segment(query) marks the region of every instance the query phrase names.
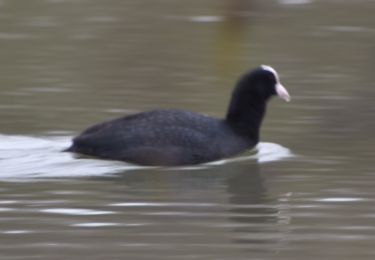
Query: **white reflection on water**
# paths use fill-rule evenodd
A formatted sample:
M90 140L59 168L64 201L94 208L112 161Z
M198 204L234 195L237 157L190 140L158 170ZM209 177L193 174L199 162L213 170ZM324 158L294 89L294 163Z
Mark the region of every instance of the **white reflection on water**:
M118 171L129 169L139 168L138 166L134 166L120 162L91 159L87 158L76 160L71 153L62 152L62 150L69 146L71 137L47 137L43 138L23 136L14 136L0 135L1 148L0 149L0 179L8 179L19 180L32 178L67 177L101 176L107 173L112 173Z
M159 203L151 202L125 202L123 203L114 203L109 205L111 206L130 207L146 207L144 206L151 207L182 207L180 206L189 207L205 207L203 208L210 207L217 207L221 206L219 204L211 203L195 203L197 202L191 203L180 203L182 202L176 203L167 202L169 203L163 203L157 202Z
M71 215L104 215L115 214L115 212L111 211L94 210L90 209L74 208L47 208L49 209L45 209L41 210L41 212L48 213L56 214Z
M149 225L151 224L147 223L123 223L105 222L81 222L83 223L78 223L70 225L73 227L86 227L88 228L103 227L119 226L124 227L137 227Z
M16 180L20 181L25 179L36 178L74 177L97 176L107 176L113 174L130 170L150 168L148 167L138 166L122 162L116 161L101 160L93 158L75 158L73 154L61 151L70 145L71 136L57 137L40 137L18 136L0 135L0 180ZM290 150L278 144L262 142L256 147L255 152L232 158L201 165L189 167L180 167L176 169L187 170L200 169L228 163L232 163L240 161L256 160L261 163L281 160L292 156Z
M309 4L313 2L313 0L279 0L280 4L289 5L294 5L305 4Z
M251 160L256 160L260 163L264 163L268 162L277 161L294 156L289 149L280 145L275 143L261 142L256 147L256 152L255 154L253 153L222 160L206 164L209 165L219 165L232 162L235 162Z
M0 233L5 234L24 234L33 233L33 231L29 230L10 230L6 231L3 231Z
M346 197L347 198L342 197L336 197L332 198L325 198L319 199L316 201L323 202L334 202L332 203L339 202L354 202L361 201L365 200L362 198L358 198Z
M89 222L85 223L79 223L71 225L71 226L76 227L103 227L116 226L120 225L119 223L103 222Z
M220 22L224 21L225 18L222 16L191 16L193 17L189 17L189 21L199 23L209 23Z
M16 210L14 208L10 208L0 207L0 212L4 212Z

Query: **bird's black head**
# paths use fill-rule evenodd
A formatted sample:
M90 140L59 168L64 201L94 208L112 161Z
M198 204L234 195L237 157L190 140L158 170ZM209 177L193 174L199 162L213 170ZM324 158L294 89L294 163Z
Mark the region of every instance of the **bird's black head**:
M241 77L237 84L235 91L239 92L241 96L242 95L248 96L252 100L261 102L266 101L275 94L286 101L290 101L290 97L286 89L281 85L280 80L278 74L272 67L266 65L262 65L255 69L250 71Z
M277 72L270 66L263 65L250 71L241 77L236 86L233 92L226 118L227 122L239 131L247 134L252 140L258 140L259 129L266 110L266 104L269 98L275 95L289 102L290 97L286 89L281 84Z

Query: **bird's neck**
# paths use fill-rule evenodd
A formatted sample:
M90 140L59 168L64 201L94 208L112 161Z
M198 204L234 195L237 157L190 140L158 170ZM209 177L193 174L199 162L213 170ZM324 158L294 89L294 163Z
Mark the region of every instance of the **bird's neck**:
M226 117L226 121L235 131L244 136L256 142L260 141L259 140L259 133L262 121L266 111L266 101L255 98L243 97L235 94L232 98Z

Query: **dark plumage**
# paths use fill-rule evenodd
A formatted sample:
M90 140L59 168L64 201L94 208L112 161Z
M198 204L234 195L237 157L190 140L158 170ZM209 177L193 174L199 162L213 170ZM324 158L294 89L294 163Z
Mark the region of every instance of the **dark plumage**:
M199 114L181 110L157 110L130 115L95 125L87 129L74 139L71 147L67 151L100 157L106 159L121 160L143 165L189 165L209 162L238 154L255 146L259 140L259 129L266 110L266 103L271 96L278 95L288 101L290 96L280 83L276 71L268 66L262 66L247 73L241 77L235 87L225 119L218 119Z

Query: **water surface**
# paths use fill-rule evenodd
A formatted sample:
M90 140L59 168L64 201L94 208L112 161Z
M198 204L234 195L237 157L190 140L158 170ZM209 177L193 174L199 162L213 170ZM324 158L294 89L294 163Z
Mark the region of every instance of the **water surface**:
M375 259L375 223L374 120L375 83L373 79L375 27L374 17L375 1L317 0L215 1L128 0L124 1L71 0L35 0L21 1L1 0L0 8L0 259L216 259L341 259ZM260 64L270 64L278 70L282 81L292 95L292 103L286 103L276 99L271 101L262 129L261 142L257 149L235 158L201 166L180 168L140 167L124 163L76 157L60 151L68 146L72 136L93 123L123 115L150 109L176 107L219 117L224 115L233 83L241 73Z

